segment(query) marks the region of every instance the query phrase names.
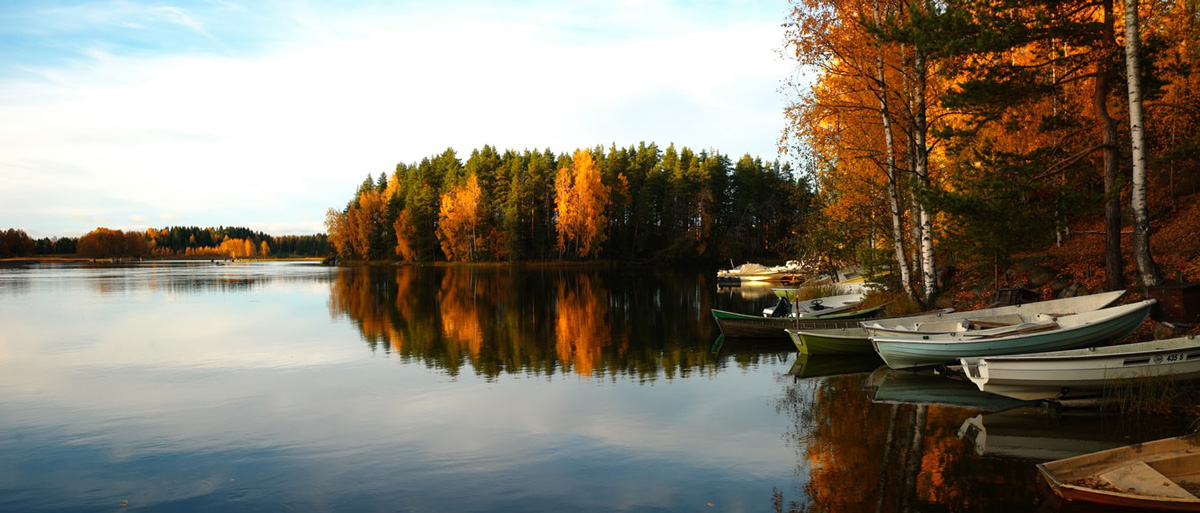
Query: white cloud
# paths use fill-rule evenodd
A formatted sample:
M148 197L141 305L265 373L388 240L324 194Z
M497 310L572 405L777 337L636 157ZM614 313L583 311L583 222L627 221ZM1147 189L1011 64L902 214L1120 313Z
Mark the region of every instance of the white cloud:
M462 158L485 143L504 149L548 148L562 153L598 144L652 142L773 158L783 103L775 89L791 67L775 56L782 30L774 20L728 23L679 15L684 7L662 2L637 2L637 9L617 9L604 2L574 11L561 6L489 17L450 11L415 11L411 18L396 12L365 19L362 12L307 27L313 39L295 40L254 56L201 54L115 54L99 46L91 51L89 64L43 69L38 80L9 79L0 84L0 171L13 188L0 194L27 197L26 204L0 208L0 215L15 219L19 207L34 233L48 230L66 180L70 204L102 217L138 221L167 218L194 225L294 226L304 232L321 231L325 208L342 205L363 177L391 171L397 162L414 162L452 146ZM187 12L150 13L206 34L213 30ZM76 235L95 227L77 223L73 232L41 235Z

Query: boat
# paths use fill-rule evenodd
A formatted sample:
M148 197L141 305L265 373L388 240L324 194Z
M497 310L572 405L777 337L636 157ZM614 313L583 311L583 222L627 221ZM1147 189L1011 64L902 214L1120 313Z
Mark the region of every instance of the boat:
M1134 381L1158 378L1181 380L1200 378L1200 338L1184 337L1119 345L1049 352L986 357L960 357L965 375L983 391L1026 400L1054 399L1102 392L1106 388Z
M985 322L981 323L961 322L959 331L939 332L922 332L871 334L872 345L889 367L900 369L935 365L958 361L963 357L986 357L1081 348L1116 340L1133 332L1144 322L1156 300L1148 299L1134 303L1079 313L1020 315L1003 318L1003 322ZM983 325L977 329L970 326Z
M833 328L842 327L846 328L857 327L862 319L878 315L887 305L880 305L875 307L808 318L784 317L764 317L760 315L745 314L716 309L712 309L711 313L723 335L730 338L766 338L786 340L788 336L784 330L786 328Z
M957 332L964 324L968 325L977 320L996 320L992 318L1031 314L1044 314L1059 315L1096 310L1110 306L1124 294L1124 289L1104 293L975 310L940 313L909 317L902 319L883 319L861 325L870 335L891 333L928 332Z
M906 317L876 319L858 326L839 326L828 328L787 328L787 334L799 351L814 354L849 354L875 352L870 340L871 332L890 333L934 332L933 328L939 327L938 333L954 332L965 321L989 319L1021 313L1074 312L1093 310L1108 306L1122 295L1124 291L1106 293L971 311L956 311L949 309Z
M873 317L882 312L886 304L865 308L858 308L865 296L860 292L828 296L795 302L795 289L773 289L779 300L775 306L764 309L763 315L746 314L711 308L711 313L723 335L732 338L758 338L787 339L785 328L816 328L856 327L859 320Z
M825 317L849 311L861 304L865 296L862 292L821 297L805 300L797 300L795 293L790 293L790 289L773 289L779 298L777 304L763 309L763 317L807 317L812 318Z
M717 270L718 283L733 284L745 282L776 282L799 283L803 281L804 268L799 262L793 260L785 263L785 265L769 267L758 263L746 263L729 269Z
M851 327L846 327L819 329L798 329L788 328L784 330L799 352L806 354L831 355L860 354L874 354L874 349L866 332L860 325Z
M1181 511L1200 511L1200 500L1195 493L1200 493L1200 433L1187 435L1125 446L1038 464L1039 472L1057 495L1068 501L1084 501L1098 504L1156 510Z

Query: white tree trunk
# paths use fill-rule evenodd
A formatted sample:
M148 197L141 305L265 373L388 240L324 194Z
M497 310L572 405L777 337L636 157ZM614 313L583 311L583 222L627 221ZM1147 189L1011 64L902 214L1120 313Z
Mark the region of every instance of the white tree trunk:
M894 140L892 132L891 119L887 98L887 93L882 44L878 48L876 67L876 79L879 89L880 109L885 141L885 160L887 180L887 189L892 221L892 232L895 254L900 273L900 279L904 293L910 297L914 296L911 283L909 266L905 249L902 213L899 207L899 188L897 172L895 163ZM875 3L875 21L880 22L879 3Z
M926 65L923 52L919 46L914 46L913 69L914 73L913 94L913 127L914 165L913 169L916 175L919 187L930 188L932 184L928 168L928 148L926 140L927 130L925 89L926 81ZM920 205L917 216L920 233L920 252L924 302L929 303L938 291L933 240L933 224L932 217L925 205Z
M1125 47L1131 144L1132 176L1131 206L1133 215L1133 257L1136 263L1144 286L1158 285L1160 281L1158 270L1152 259L1149 246L1149 222L1147 200L1147 159L1145 149L1144 125L1140 81L1140 46L1138 22L1138 0L1125 0L1125 24L1126 30Z

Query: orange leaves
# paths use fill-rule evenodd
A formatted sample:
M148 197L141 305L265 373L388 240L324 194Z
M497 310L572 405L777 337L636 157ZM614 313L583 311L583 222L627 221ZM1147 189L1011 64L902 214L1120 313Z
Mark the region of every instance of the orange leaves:
M583 376L591 375L601 363L603 349L613 343L608 321L609 314L607 304L602 299L604 294L595 291L590 278L585 276L580 281L576 289L563 282L559 284L555 323L556 345L556 353L561 361L572 366L576 374Z
M601 182L601 176L595 165L590 150L576 150L570 166L563 166L558 170L555 181L555 200L557 219L557 250L568 255L586 258L597 256L606 237L605 228L608 222L605 212L611 193L610 188Z
M397 242L395 249L395 253L400 256L402 260L411 261L415 261L418 256L412 240L411 234L413 229L413 225L407 210L402 210L398 214L393 224L394 233L396 234Z
M100 227L80 237L78 241L76 250L79 255L94 258L106 258L139 257L149 253L148 242L140 232L130 232L126 233L120 230L112 230Z

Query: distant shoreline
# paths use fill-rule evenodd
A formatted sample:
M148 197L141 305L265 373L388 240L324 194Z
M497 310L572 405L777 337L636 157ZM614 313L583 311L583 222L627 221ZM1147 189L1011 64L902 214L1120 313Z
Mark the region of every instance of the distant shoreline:
M96 259L77 256L63 256L45 255L43 256L0 258L0 268L15 267L33 264L58 263L119 263L144 261L198 261L229 262L231 259L223 258L185 257L144 257L139 259L131 258L112 259L108 258ZM325 259L318 257L281 257L277 258L269 257L244 258L232 260L236 262L269 261L306 261L321 262Z

